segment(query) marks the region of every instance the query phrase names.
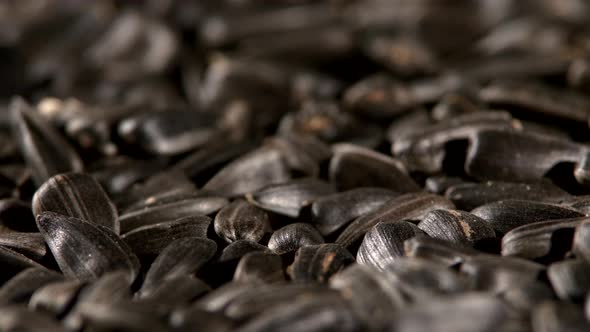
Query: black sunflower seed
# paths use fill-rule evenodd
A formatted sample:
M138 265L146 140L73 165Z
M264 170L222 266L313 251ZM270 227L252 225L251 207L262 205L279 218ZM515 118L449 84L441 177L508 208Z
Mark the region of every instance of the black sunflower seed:
M292 280L304 282L327 282L330 277L354 262L354 257L344 248L336 244L321 244L317 245L303 246L297 250L293 264L286 270Z
M500 232L505 233L517 227L524 225L547 220L556 219L574 218L583 216L580 212L560 206L525 200L506 200L492 203L481 206L471 211L472 214L487 221L491 227Z
M509 256L515 256L532 259L540 258L551 254L556 259L563 259L571 249L574 235L574 229L588 218L573 218L571 219L563 219L544 221L518 227L506 233L502 239L502 255Z
M269 147L264 147L253 151L233 161L222 169L205 184L204 189L229 196L236 196L255 191L270 184L286 182L290 177L289 171L280 151Z
M404 248L405 256L425 259L444 264L447 266L454 266L463 262L472 256L477 254L479 252L468 247L460 246L455 245L447 241L439 240L424 236L417 236L405 241L404 244Z
M375 267L382 270L398 258L404 256L404 241L423 233L420 229L412 223L404 221L390 223L384 222L379 223L370 229L365 235L361 245L358 250L356 259L358 263Z
M471 245L478 240L495 237L495 233L491 226L484 220L474 215L467 212L456 210L441 210L432 211L425 215L423 219L418 225L419 228L431 237L447 241L461 245Z
M216 234L228 242L233 242L237 240L248 240L256 242L260 241L266 232L270 230L269 216L265 211L243 200L236 200L225 207L218 212L214 221L214 227Z
M524 259L503 257L492 255L476 255L467 258L461 265L460 270L472 278L476 289L483 290L502 291L518 285L527 284L538 279L540 273L544 271L544 266Z
M326 182L315 179L308 178L295 180L281 184L271 185L260 190L246 195L248 201L263 209L294 218L297 218L300 214L302 209L312 204L314 200L327 195L333 194L335 191L333 186Z
M128 246L111 230L99 225L95 225L76 218L64 216L53 212L44 212L37 217L37 224L60 268L66 276L82 280L89 279L95 279L105 273L119 269L125 270L133 280L139 270L139 261Z
M269 248L263 245L253 241L247 240L238 240L233 242L224 248L219 258L219 262L226 262L242 258L242 257L251 252L269 252Z
M151 291L147 292L143 291L139 293L141 303L148 303L157 308L157 312L169 313L177 307L188 304L210 291L211 289L208 285L199 279L185 275L179 274L159 281L157 285Z
M562 301L546 301L539 304L533 308L531 320L533 332L547 332L570 331L585 331L589 329L590 325L584 316L584 314L580 308L574 304Z
M45 242L43 236L39 233L35 233L15 232L9 231L7 232L0 233L0 245L12 249L25 255L35 260L38 260L45 256L46 252L47 252Z
M380 208L375 211L359 217L346 227L336 240L336 243L348 247L363 237L367 231L380 222L391 223L409 219L420 218L432 210L444 208L450 209L454 208L453 204L441 196L425 193L410 193L395 198L383 204Z
M285 281L285 273L283 269L283 263L282 259L279 255L262 251L252 251L242 256L235 270L233 280L237 282L251 283L256 282L266 282L268 283L281 282Z
M206 238L208 228L211 222L211 218L204 216L192 216L181 218L176 220L149 225L140 227L124 234L121 238L133 251L137 256L152 255L158 255L163 249L169 245L171 240L187 237L195 237Z
M268 242L268 248L275 253L281 255L289 252L293 252L304 246L320 244L324 243L324 239L313 226L303 223L295 223L283 227L273 233Z
M380 207L386 202L395 197L397 193L388 189L367 187L354 189L321 197L314 201L311 208L312 217L312 221L321 234L325 236L332 234L347 223L360 216L374 211Z
M558 203L571 197L568 193L549 182L535 183L515 183L496 181L488 181L484 183L460 183L449 186L444 195L449 199L459 208L467 210L471 210L479 206L502 200L515 199L524 199L534 201L549 203Z
M38 332L47 331L64 332L68 330L61 325L58 321L49 315L38 311L33 311L23 306L12 305L14 306L3 306L0 310L0 329L6 331L23 331Z
M368 149L350 144L339 144L334 146L334 154L330 162L329 179L335 183L339 190L347 190L359 187L384 187L401 193L417 191L420 189L413 179L408 176L405 166L402 163L395 159Z
M189 275L195 272L212 258L217 249L217 245L212 241L205 238L195 237L186 237L171 242L168 246L164 248L152 264L147 273L141 291L143 295L153 291L160 281L169 278L180 275Z
M49 283L39 288L30 296L29 307L35 310L48 312L56 316L62 316L70 307L78 294L84 285L84 284L76 280L67 280L65 281Z
M121 232L123 234L132 231L141 227L172 221L188 217L204 216L216 212L228 204L228 200L221 197L215 196L191 197L182 199L149 207L144 209L131 211L120 216Z
M559 262L556 262L550 265L547 270L547 275L555 292L560 299L565 300L583 300L590 289L590 264L582 259L570 260L572 259Z
M77 218L106 227L110 229L117 234L119 233L119 226L117 210L98 182L92 177L86 174L78 173L67 173L57 175L52 177L43 184L35 193L32 203L33 213L37 215L47 211L55 212L63 215Z
M69 143L53 128L48 124L26 104L24 100L17 98L12 101L11 108L14 124L14 134L18 141L22 155L27 163L31 170L34 181L39 186L55 174L74 171L81 171L83 167L83 163L77 153Z
M12 277L16 274L24 269L29 268L44 268L43 266L20 253L6 247L0 245L0 264L2 264L3 268L0 272L0 280L5 281Z

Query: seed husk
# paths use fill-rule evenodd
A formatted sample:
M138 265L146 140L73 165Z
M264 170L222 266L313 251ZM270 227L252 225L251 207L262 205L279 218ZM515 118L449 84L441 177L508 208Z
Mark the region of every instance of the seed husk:
M268 186L256 192L247 194L246 196L249 202L263 209L293 218L297 218L301 213L302 209L312 204L314 200L327 195L333 194L335 191L332 185L323 181L312 179L298 179L287 183Z
M344 248L336 244L322 244L318 245L311 245L302 247L297 250L293 264L286 270L292 280L298 282L327 282L330 277L354 262L354 257Z
M320 233L325 236L332 234L347 223L360 216L374 211L383 205L384 203L397 196L397 193L387 189L381 188L366 187L349 190L318 198L311 206L312 221Z
M572 259L554 263L549 266L547 270L547 275L555 292L560 299L565 300L582 300L590 289L590 264L581 259L570 260Z
M456 210L434 210L425 215L423 219L418 225L419 228L431 237L448 241L455 244L469 246L481 239L491 238L495 237L495 232L486 221L474 215L467 212Z
M281 255L289 252L293 252L304 246L320 244L324 243L324 239L313 226L303 223L295 223L283 227L275 231L271 236L268 243L268 248L275 253Z
M215 233L229 243L239 240L248 240L256 242L260 241L266 232L270 230L270 225L268 213L248 202L238 199L221 209L217 214L214 221L214 227Z
M22 254L35 260L39 260L45 256L47 252L45 242L43 237L40 233L10 232L0 233L0 245L14 250Z
M360 264L369 265L382 270L397 259L404 255L404 241L423 233L420 229L412 223L404 221L389 223L383 222L379 223L367 232L357 253L356 261Z
M362 238L367 231L380 222L391 223L422 217L431 210L446 208L450 209L455 208L451 202L440 196L427 193L409 193L397 197L385 203L378 209L371 213L359 217L346 227L336 240L335 242L346 247L348 247Z
M532 328L534 332L546 332L569 331L584 331L590 329L590 324L586 321L582 310L577 306L571 303L562 301L546 301L541 303L533 308L531 320L532 324Z
M234 282L247 283L263 282L270 283L285 282L285 273L283 269L283 260L279 255L262 251L253 251L242 256L235 270L233 278Z
M65 280L67 281L54 282L47 284L37 289L31 296L29 302L29 307L37 311L43 311L48 312L57 317L63 315L69 308L84 285L84 284L76 280Z
M119 233L119 224L117 210L98 182L92 177L86 174L80 173L67 173L53 176L42 185L36 192L33 198L32 207L34 215L38 215L43 212L50 211L64 215L81 219L106 227L110 229L117 234Z
M60 281L64 278L62 275L56 272L43 268L29 268L22 271L5 283L3 285L0 289L0 305L16 304L21 303L27 303L31 295L39 288L50 283Z
M555 219L562 219L580 217L584 217L581 213L572 209L567 208L556 205L524 200L505 200L483 205L471 211L472 214L487 221L494 230L505 233L520 226L543 221Z
M59 173L70 172L80 172L83 168L83 164L75 149L52 127L43 120L22 98L16 98L12 102L10 106L13 118L14 132L14 136L18 139L18 143L22 154L27 164L30 168L35 183L38 187L50 178L50 177Z
M42 212L37 219L37 224L60 268L66 277L75 278L80 280L95 279L107 272L122 269L126 271L132 280L138 274L140 265L138 260L129 247L114 233L109 229L99 225L95 225L76 218L64 216L53 212Z
M170 244L170 241L186 237L197 237L206 238L208 228L211 222L211 218L204 216L193 216L181 218L176 220L149 225L140 227L124 234L121 238L133 251L137 256L154 255L159 254L164 248Z

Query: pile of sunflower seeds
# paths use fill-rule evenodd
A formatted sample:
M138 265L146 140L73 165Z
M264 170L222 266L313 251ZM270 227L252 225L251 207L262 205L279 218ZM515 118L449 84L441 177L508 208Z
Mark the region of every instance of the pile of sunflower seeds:
M19 0L0 3L0 331L234 331L535 332L590 331L590 3L584 0L230 0L193 1L173 0L114 1Z

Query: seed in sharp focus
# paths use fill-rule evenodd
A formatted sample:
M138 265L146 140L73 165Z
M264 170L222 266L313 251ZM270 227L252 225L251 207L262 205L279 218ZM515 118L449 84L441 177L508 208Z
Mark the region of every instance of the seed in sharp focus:
M547 275L555 292L560 299L565 300L571 300L575 301L584 299L590 288L590 264L582 259L571 259L558 262L556 262L550 265L547 270Z
M392 223L404 220L419 219L431 210L440 209L453 209L454 205L449 201L443 197L427 193L410 193L396 197L385 203L378 209L372 212L359 217L349 224L338 237L335 242L342 245L347 248L362 238L372 227L381 222Z
M292 280L298 282L327 282L330 277L354 262L354 257L344 248L336 244L321 244L319 245L303 246L297 250L293 264L286 270Z
M264 147L253 151L233 161L224 167L205 184L202 189L229 196L236 196L252 192L271 184L286 182L290 177L289 171L280 151L268 147Z
M217 245L211 240L205 238L193 237L186 237L171 242L168 246L164 248L152 264L146 275L141 291L142 293L148 293L154 289L161 280L179 275L189 275L195 272L211 259L217 250Z
M273 233L270 238L268 244L268 248L275 253L281 255L286 253L295 251L304 246L320 244L324 243L324 239L314 227L308 224L302 223L295 223L283 227Z
M271 185L260 190L246 195L248 201L263 209L293 218L297 218L300 214L302 209L312 204L314 200L327 195L333 194L335 191L332 185L324 181L308 178L310 179L303 179L295 180L281 184Z
M443 210L441 209L432 211L425 215L423 219L418 225L419 228L431 237L448 241L455 244L470 246L478 240L495 237L495 232L486 221L474 215L467 212L456 210Z
M60 268L67 277L75 278L80 280L95 279L105 273L119 269L125 270L132 279L137 275L140 265L138 260L129 247L118 236L109 229L99 225L95 225L76 218L64 216L53 212L43 212L37 218L37 224Z
M350 144L339 143L334 146L334 154L330 162L329 171L329 179L335 183L339 190L347 190L359 187L384 187L401 193L412 192L420 190L419 186L415 182L407 173L405 166L399 161L393 158L366 148Z
M11 108L14 124L14 134L17 139L24 159L31 170L35 184L39 186L55 174L74 171L82 171L83 164L73 147L53 128L37 115L24 100L17 98L12 101Z
M312 222L322 235L326 236L332 234L347 223L360 216L374 211L380 207L386 202L398 195L396 192L383 188L366 187L354 189L321 197L314 201L311 207Z
M512 199L522 199L547 203L558 203L571 197L571 195L548 181L537 183L518 183L495 181L488 181L483 183L461 183L450 186L445 192L445 196L449 199L459 208L466 210L471 210L479 206L498 201Z
M205 196L201 197L191 197L158 205L144 209L126 213L120 216L121 233L124 234L144 226L147 226L176 220L187 217L202 216L216 212L228 204L228 200L224 198L216 196Z
M169 245L171 240L187 237L195 237L206 238L208 228L211 222L211 218L204 216L192 216L181 218L176 220L149 225L140 227L124 234L121 238L132 250L137 256L152 255L158 255L165 247Z
M283 263L282 258L278 255L273 253L260 251L253 252L250 252L242 256L234 272L233 280L237 282L249 283L260 282L268 283L285 282L285 273L283 269Z
M547 220L583 217L583 214L574 210L556 205L541 203L535 201L519 200L506 200L492 203L481 206L471 211L472 214L487 221L491 227L500 232L505 233L517 227L524 225Z
M111 201L98 182L92 177L86 174L78 173L67 173L57 175L52 177L43 184L36 192L33 198L32 205L34 214L37 215L47 211L55 212L60 214L85 220L89 222L104 226L110 229L117 234L119 233L119 227L117 211L114 205Z
M538 222L521 226L511 230L502 237L502 255L507 256L514 256L531 259L538 259L549 255L554 256L554 260L562 260L571 249L574 235L575 228L588 218L573 218L571 219L561 219Z
M590 329L590 325L584 316L584 314L580 307L572 303L563 301L546 301L539 304L532 309L531 316L532 332L549 332L574 331L578 332L587 331Z
M20 303L27 303L31 295L39 288L49 283L60 281L64 278L62 275L56 272L42 268L29 268L22 271L6 282L0 289L0 305L4 305Z
M229 243L239 240L248 240L256 242L260 241L266 232L270 230L269 216L265 211L243 200L238 199L221 209L217 214L214 221L214 227L216 234Z
M381 222L376 225L366 233L357 254L357 262L366 265L370 265L378 269L383 270L388 265L404 255L404 241L423 233L420 229L412 223L404 221L391 223Z
M65 312L71 306L84 284L76 280L67 280L65 281L49 283L39 288L32 294L28 306L34 310L48 312L56 316L62 316Z

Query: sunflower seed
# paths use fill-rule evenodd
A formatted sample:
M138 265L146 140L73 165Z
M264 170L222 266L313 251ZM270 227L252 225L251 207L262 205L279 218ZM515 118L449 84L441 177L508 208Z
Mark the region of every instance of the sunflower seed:
M324 239L313 226L303 223L295 223L283 227L273 233L268 242L268 248L275 253L281 255L289 252L293 252L304 246L320 244L324 243Z
M534 282L545 268L541 265L530 261L518 258L510 258L493 255L479 255L468 257L462 264L459 270L474 279L474 286L479 290L490 290L498 292L520 285Z
M347 190L359 187L384 187L401 193L418 191L419 187L407 174L407 172L403 164L397 160L392 158L361 147L349 144L339 144L334 146L334 155L330 162L330 172L329 176L331 181L335 182L339 190Z
M162 280L180 275L189 275L195 272L212 258L216 251L217 247L214 242L205 238L193 237L186 237L173 241L165 247L152 264L147 273L141 290L142 294L146 294L152 291L157 285Z
M336 244L321 244L301 247L297 250L293 264L286 270L292 280L304 282L327 282L331 276L337 273L344 268L354 262L354 257L344 248Z
M512 199L522 199L547 203L558 203L571 197L568 193L562 190L549 182L535 183L515 183L496 181L488 181L484 183L460 183L449 187L445 192L445 196L455 204L459 208L467 210L472 210L479 206L498 201Z
M29 303L29 307L37 311L42 311L50 313L57 317L61 317L70 308L81 289L85 285L80 282L75 280L66 280L68 281L55 282L47 284L37 289L31 296Z
M52 211L67 216L82 219L108 228L117 234L119 233L119 227L117 211L115 207L98 182L92 177L88 175L80 173L67 173L57 175L52 177L39 187L34 196L32 204L33 213L37 215L47 211Z
M311 207L312 221L321 234L325 236L333 233L350 221L362 215L370 213L381 207L384 203L397 196L397 193L383 188L374 188L368 187L354 189L321 197L314 201Z
M130 212L121 215L119 219L121 226L121 233L124 234L142 227L176 220L188 217L204 216L216 212L228 204L228 200L224 198L215 196L204 196L202 197L191 197L158 205L144 209Z
M225 207L218 212L214 221L214 227L216 234L229 243L239 240L248 240L256 242L260 241L266 232L270 230L269 216L266 212L243 200L236 200Z
M11 110L14 120L14 135L18 138L18 142L23 156L31 169L35 184L39 186L55 174L72 171L77 172L82 170L83 164L76 152L70 145L56 130L46 123L30 107L24 100L17 98L12 101L11 106Z
M0 329L4 331L28 331L32 332L53 331L57 332L68 331L62 327L56 319L46 314L36 311L29 310L23 306L4 306L0 308Z
M590 271L590 264L581 259L577 259L575 260L566 260L554 263L549 266L547 270L547 275L558 297L563 300L582 300L590 289L590 276L588 272Z
M454 266L463 262L472 256L477 254L478 252L470 248L462 246L458 246L448 242L424 236L419 236L406 240L404 243L404 248L405 256L426 259L449 266Z
M139 271L139 261L128 246L111 230L99 225L95 225L76 218L60 215L53 212L42 212L37 219L37 224L60 268L67 277L76 278L81 280L94 279L107 272L122 269L126 271L133 280Z
M403 221L392 223L386 223L382 222L377 224L366 233L357 254L357 262L366 265L370 265L380 270L384 269L398 258L403 256L404 252L404 241L422 233L420 229L412 223Z
M43 236L39 233L11 232L0 233L0 245L14 250L22 254L35 260L39 260L44 257L47 252Z
M554 219L560 219L582 217L582 214L574 210L555 205L525 200L505 200L483 205L471 211L472 214L487 221L491 227L500 232L505 233L517 227L533 223Z
M291 181L283 184L271 185L260 190L246 195L248 201L263 209L294 218L297 218L300 214L302 209L312 204L314 200L326 195L333 194L335 191L332 185L326 182L319 180L318 179L300 179Z
M425 215L423 219L418 225L419 228L431 237L448 241L455 244L464 245L468 246L482 239L495 237L495 232L486 221L474 215L467 212L456 210L441 210L432 211Z
M280 256L272 253L261 251L253 251L242 256L235 270L233 280L237 282L249 283L260 282L273 283L285 281L285 274L283 270L283 262Z
M280 151L268 147L264 147L253 151L233 161L222 169L206 183L203 189L219 193L230 196L236 196L255 191L261 188L274 183L279 183L287 181L290 177L289 171Z
M259 243L247 240L238 240L233 242L224 248L219 258L219 262L225 262L239 259L251 252L268 252L271 250L269 248Z
M560 260L565 258L567 252L571 250L575 229L578 225L586 220L586 218L575 218L571 219L562 219L539 222L518 227L506 233L502 239L502 255L507 256L516 256L531 259L538 259L550 254Z
M432 210L445 208L450 209L454 208L453 204L441 196L425 193L412 193L399 196L385 203L378 209L372 212L359 217L346 227L336 240L335 242L344 246L348 247L363 237L372 227L381 222L388 223L392 223L415 218L420 218Z
M211 222L211 218L204 216L194 216L190 217L186 217L171 221L154 224L140 227L124 234L121 238L132 250L137 256L154 255L159 254L165 247L169 245L171 240L189 237L195 237L206 238L207 233L207 229Z
M22 303L27 303L31 295L39 288L50 283L62 280L63 276L58 273L42 268L29 268L22 271L4 284L0 290L0 304L4 305Z
M578 306L571 303L560 301L546 301L533 308L531 317L532 327L534 332L547 332L570 331L585 331L590 328L590 324L586 321L583 313Z

